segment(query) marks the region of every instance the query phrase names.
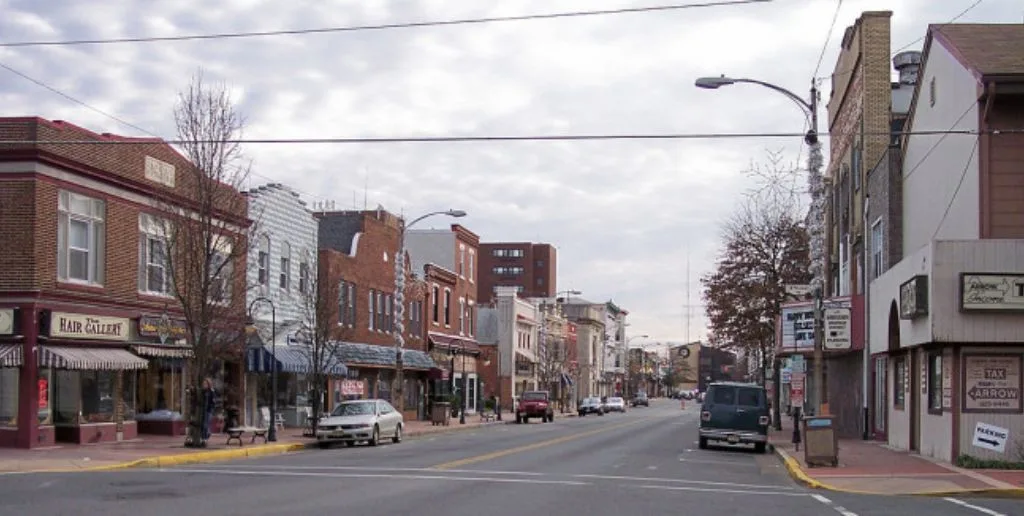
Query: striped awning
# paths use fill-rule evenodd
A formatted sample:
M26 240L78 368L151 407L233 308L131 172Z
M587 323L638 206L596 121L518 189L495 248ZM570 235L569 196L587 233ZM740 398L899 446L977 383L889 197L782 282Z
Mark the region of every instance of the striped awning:
M163 358L190 358L192 355L192 349L187 346L148 344L131 345L132 351L141 356Z
M5 344L0 346L0 367L20 367L23 363L23 353L21 344Z
M313 370L313 361L310 356L309 348L298 345L280 345L276 347L276 354L266 347L249 348L246 353L247 371L261 373L271 372L276 367L278 372L305 374L311 374ZM347 376L347 367L335 356L333 357L324 357L325 371L328 375L337 376Z
M114 348L97 348L50 346L38 346L39 366L61 369L80 370L132 370L147 369L149 361L137 356L124 349Z

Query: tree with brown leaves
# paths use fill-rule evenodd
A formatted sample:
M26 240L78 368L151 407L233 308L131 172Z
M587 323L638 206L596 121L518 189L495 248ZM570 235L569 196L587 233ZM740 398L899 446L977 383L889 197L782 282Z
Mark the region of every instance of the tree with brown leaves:
M774 367L774 407L779 408L779 369L775 354L776 319L786 298L785 284L806 284L810 281L809 264L808 233L794 207L795 202L787 202L774 190L771 195L750 195L724 227L724 245L713 272L702 277L703 293L710 328L719 347L742 351L759 361L761 385L765 384L768 367ZM781 422L779 410L775 410L776 426Z
M213 410L211 397L204 394L204 383L208 378L217 386L223 362L240 362L244 340L246 285L245 262L253 226L247 219L247 201L241 193L249 176L249 166L244 163L238 141L244 122L236 111L224 86L209 87L199 72L184 92L180 93L174 113L180 150L193 166L177 175L182 198L164 201L162 223L166 237L166 254L169 270L173 271L171 292L182 308L192 355L186 379L188 388L186 447L205 447L204 431ZM220 394L227 403L239 403L238 395L227 386Z

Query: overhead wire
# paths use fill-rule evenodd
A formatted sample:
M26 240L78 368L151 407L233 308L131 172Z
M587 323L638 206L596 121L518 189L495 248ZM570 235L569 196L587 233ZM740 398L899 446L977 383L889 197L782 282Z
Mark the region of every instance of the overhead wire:
M837 4L824 42L814 71L812 75L812 80L817 77L826 52L840 12L844 0L837 0Z
M132 37L101 39L88 39L40 41L0 42L0 48L21 48L28 47L94 45L134 43L166 42L279 36L402 29L441 26L450 26L553 19L641 13L742 5L747 4L770 3L774 0L718 0L696 3L582 11L570 11L553 13L465 18L446 20L316 28L281 30L234 32L191 35Z
M942 216L930 240L934 241L940 232L946 219L947 218L964 183L972 161L979 147L980 141L976 140L967 159L955 190L951 196Z

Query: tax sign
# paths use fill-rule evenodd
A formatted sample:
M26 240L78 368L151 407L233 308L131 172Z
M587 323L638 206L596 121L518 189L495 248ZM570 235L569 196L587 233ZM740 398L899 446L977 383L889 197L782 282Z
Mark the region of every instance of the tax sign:
M1020 412L1022 407L1021 392L1021 370L1022 356L1018 354L964 354L964 386L963 409L967 412Z

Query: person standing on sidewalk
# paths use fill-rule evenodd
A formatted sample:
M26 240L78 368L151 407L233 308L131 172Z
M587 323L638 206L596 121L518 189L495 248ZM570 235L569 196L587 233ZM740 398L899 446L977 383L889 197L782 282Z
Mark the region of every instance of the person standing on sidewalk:
M216 392L212 386L212 382L210 378L203 379L202 399L202 408L203 412L202 429L202 437L204 441L208 440L211 435L210 428L213 414L216 404Z

